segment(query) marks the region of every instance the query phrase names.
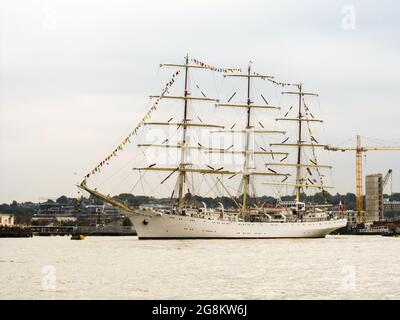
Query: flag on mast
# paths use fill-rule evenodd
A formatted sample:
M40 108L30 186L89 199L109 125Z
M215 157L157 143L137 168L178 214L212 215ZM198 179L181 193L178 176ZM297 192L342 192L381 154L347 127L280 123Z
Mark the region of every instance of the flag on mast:
M339 205L339 210L342 215L344 211L344 206L340 200Z

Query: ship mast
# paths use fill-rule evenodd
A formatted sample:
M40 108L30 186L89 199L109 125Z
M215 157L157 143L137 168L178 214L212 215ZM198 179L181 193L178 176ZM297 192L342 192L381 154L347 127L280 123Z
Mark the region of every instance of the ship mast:
M246 132L245 155L244 164L243 187L243 197L242 210L242 214L245 215L247 211L247 193L249 188L250 182L250 175L248 174L249 150L250 137L250 133L249 129L251 129L251 109L250 105L251 105L250 95L251 63L250 63L248 67L247 90L247 119Z
M298 113L296 118L292 119L276 119L279 120L295 120L298 125L298 135L297 144L293 145L298 147L297 148L296 176L295 189L296 202L300 202L301 191L304 186L304 180L302 176L302 171L303 167L310 168L309 166L302 164L302 160L301 155L303 147L309 147L313 148L318 147L325 147L325 145L321 145L312 143L307 145L302 139L302 122L305 121L310 121L310 120L303 115L302 110L302 101L304 98L304 96L318 96L318 94L312 93L303 92L303 87L302 83L294 85L299 89L295 92L282 92L282 94L291 94L298 95ZM311 121L317 122L323 122L321 120L311 119ZM315 163L316 167L320 167L320 166ZM276 144L281 146L285 144L283 144ZM322 187L321 185L317 187Z
M247 78L247 97L246 104L231 104L227 103L223 104L216 104L216 106L240 108L242 107L247 109L246 125L245 130L240 130L235 132L245 132L245 147L243 152L244 158L244 162L242 176L242 183L243 187L242 190L243 194L241 212L244 218L248 213L248 195L250 183L250 177L253 175L257 175L260 173L254 172L250 172L249 163L250 152L253 155L263 155L268 154L270 155L279 154L287 156L289 154L287 153L268 151L259 152L259 151L250 151L250 140L251 134L286 134L282 131L254 130L251 120L251 108L266 109L278 109L280 108L268 105L253 105L251 99L251 78L273 79L273 76L259 74L255 72L252 75L251 66L251 62L250 62L247 70L247 74L227 74L224 76L235 77L242 77ZM290 174L274 173L266 173L263 175L274 176L282 176L286 177Z
M187 118L187 104L188 100L186 99L188 95L188 66L189 60L188 55L186 55L185 62L185 71L184 94L184 112L183 123L186 124L188 119ZM186 170L180 170L179 175L178 199L178 208L182 208L184 205L184 187L186 176ZM184 169L186 160L186 150L185 145L186 147L187 126L185 124L183 127L182 139L181 160L179 165L180 169Z
M273 77L256 73L251 74L251 64L248 68L247 73L234 73L224 74L224 76L241 77L247 78L247 99L246 103L240 104L219 103L220 100L203 97L193 97L188 90L189 78L189 68L206 69L211 69L205 65L189 64L189 57L186 55L184 64L161 64L162 67L179 67L185 69L185 73L184 92L183 96L173 96L169 95L155 96L149 98L175 99L184 99L183 121L179 122L147 122L143 125L174 125L183 128L182 141L176 145L170 144L138 144L138 147L176 148L181 150L179 165L172 167L159 167L154 164L147 167L133 168L134 170L153 171L166 171L171 173L163 181L167 179L175 172L179 173L178 180L178 200L177 204L179 209L184 208L185 186L187 176L186 173L195 173L234 176L240 174L243 176L243 204L241 210L242 215L245 216L248 212L248 202L247 195L249 188L251 175L258 176L279 176L286 177L290 175L286 173L255 171L249 172L250 142L250 134L285 134L285 131L269 130L254 130L251 121L251 108L266 109L280 109L278 107L267 105L253 105L251 99L250 84L251 86L250 78L272 79ZM226 129L222 126L213 124L203 123L195 123L188 119L188 100L203 101L207 102L214 101L216 102L215 106L239 108L246 108L247 112L246 127L239 130ZM199 145L188 145L188 138L187 127L197 127L220 128L220 130L213 132L241 132L246 134L246 144L244 150L233 150L207 147ZM242 154L244 157L244 165L242 171L228 170L221 168L215 169L209 166L201 168L188 167L187 158L187 150L195 150L200 152L215 153ZM264 151L251 151L252 155L282 155L287 156L288 152L277 152L262 150Z
M280 176L286 179L292 174L286 173L279 173L273 170L268 170L272 172L250 170L249 165L250 156L267 155L279 155L288 156L288 152L282 152L268 151L261 147L262 151L250 150L250 139L252 134L285 134L285 131L260 129L254 130L251 121L251 109L280 109L279 107L271 106L263 97L265 104L254 105L251 99L251 78L259 78L264 80L272 79L272 76L264 75L251 71L251 61L248 67L247 73L242 73L240 69L229 69L215 68L192 59L196 64L190 64L189 55L185 56L184 64L160 64L160 67L165 67L184 68L185 72L184 89L183 96L169 95L166 90L160 95L155 96L151 94L150 98L165 99L184 100L183 120L179 122L171 122L172 118L165 122L143 122L143 125L168 126L176 126L183 129L182 136L182 140L175 145L167 143L168 139L161 144L138 144L138 147L173 148L181 149L180 160L178 164L166 167L158 167L156 163L150 165L146 167L133 168L133 170L144 171L154 171L169 172L168 176L160 183L164 182L175 173L179 173L178 180L178 198L177 205L180 210L184 207L186 173L194 173L220 175L228 175L232 177L238 175L242 175L243 197L243 203L241 207L241 213L244 219L248 212L248 201L247 196L250 184L250 176ZM236 70L240 73L224 73L224 77L238 77L247 78L247 99L246 103L233 104L229 103L231 99L235 94L229 99L227 103L219 103L219 99L207 98L202 91L203 97L192 97L189 91L189 68L214 70L218 69L219 71L226 70L230 72ZM222 125L205 123L199 119L201 123L192 122L188 117L188 100L208 102L216 102L215 106L221 107L244 108L247 112L246 127L238 130L226 129ZM236 132L245 133L245 146L244 150L236 150L230 149L205 147L200 144L194 145L188 145L188 127L218 128L221 129L212 132L225 132L223 133ZM219 168L214 168L208 165L205 167L195 167L187 162L187 150L192 150L209 153L217 153L240 154L244 156L244 164L242 170L228 170L223 167ZM133 209L121 202L113 199L87 187L83 181L79 187L99 197L105 201L129 211ZM225 190L230 196L229 191Z
M299 202L300 200L301 188L301 165L300 167L301 161L302 139L302 120L301 122L302 116L302 86L301 82L298 86L299 90L299 92L298 99L299 97L298 106L298 140L297 159L296 178L296 201Z
M304 179L302 175L304 167L309 173L311 169L316 169L319 175L319 168L331 168L331 166L319 164L315 158L311 163L305 163L302 157L302 152L303 148L312 148L313 152L315 148L326 148L326 145L317 143L313 136L310 144L303 140L302 131L303 127L301 123L306 122L309 127L309 123L323 122L322 120L316 119L311 115L312 117L308 117L309 110L307 108L303 114L303 105L305 109L306 107L304 100L303 100L305 96L318 96L318 94L306 92L304 92L302 83L297 84L291 84L296 87L297 87L298 91L286 91L281 93L283 94L298 95L298 109L297 116L292 118L286 117L288 113L282 118L277 118L276 121L292 121L297 122L298 129L297 142L295 143L286 143L287 138L283 143L272 143L271 146L292 147L297 148L297 159L296 163L266 163L267 166L272 167L276 166L291 167L296 167L296 180L294 183L274 182L269 182L263 183L269 185L282 185L294 187L296 199L296 203L300 201L301 191L304 188L317 188L322 190L325 188L334 188L331 186L325 186L323 183L317 184L309 179Z
M178 172L178 197L177 206L181 210L184 206L186 175L187 172L195 172L205 174L234 174L235 172L223 170L216 171L205 168L193 169L195 168L187 168L187 150L209 151L221 151L218 149L188 145L188 135L187 131L188 127L224 128L223 126L205 123L192 123L188 117L188 100L211 102L219 102L219 100L205 97L192 97L189 91L189 68L202 69L210 69L206 65L189 64L189 58L188 53L185 57L184 64L161 64L160 67L173 67L184 68L185 72L184 89L183 96L173 96L169 95L155 96L150 96L150 98L172 99L177 100L183 100L184 102L183 118L181 122L148 122L143 125L154 125L158 126L162 125L182 127L182 141L176 145L166 144L139 144L138 147L156 147L175 148L180 149L180 159L178 167L154 167L155 164L145 168L134 168L134 170L146 170L169 171L171 172L163 182L170 177L173 173Z

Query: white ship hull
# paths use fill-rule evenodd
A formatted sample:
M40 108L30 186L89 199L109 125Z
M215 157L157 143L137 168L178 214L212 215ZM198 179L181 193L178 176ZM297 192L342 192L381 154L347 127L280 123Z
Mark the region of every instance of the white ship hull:
M347 219L341 219L307 222L284 222L280 223L266 222L247 222L216 220L177 215L167 214L160 215L150 210L140 210L137 215L127 214L131 218L137 233L139 239L241 239L284 238L320 238L324 237L331 232L347 225Z

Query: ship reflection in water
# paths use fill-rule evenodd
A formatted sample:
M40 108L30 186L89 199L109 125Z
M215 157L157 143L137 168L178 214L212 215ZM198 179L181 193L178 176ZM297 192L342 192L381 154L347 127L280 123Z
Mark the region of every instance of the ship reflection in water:
M4 299L24 298L31 299L400 299L399 238L375 236L328 236L324 239L229 240L159 240L137 241L135 237L88 237L83 241L70 241L70 237L36 237L28 239L3 239L0 248L0 297Z

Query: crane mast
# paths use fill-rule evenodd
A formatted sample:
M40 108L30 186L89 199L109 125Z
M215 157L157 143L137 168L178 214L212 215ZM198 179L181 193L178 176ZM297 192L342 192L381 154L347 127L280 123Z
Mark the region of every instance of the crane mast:
M357 214L358 215L360 220L361 213L363 210L363 201L362 197L363 191L362 168L362 153L361 142L361 138L358 134L356 138L357 139L356 152L356 192L357 196L356 201L356 208Z

